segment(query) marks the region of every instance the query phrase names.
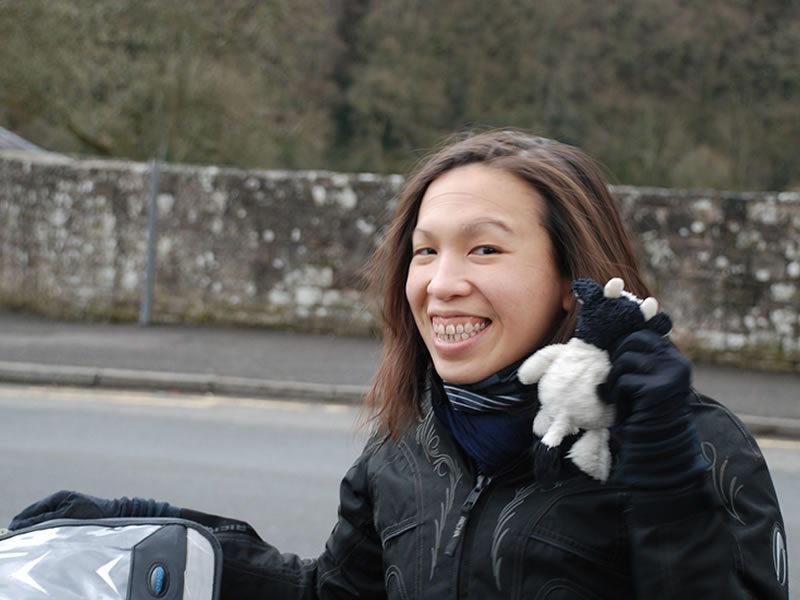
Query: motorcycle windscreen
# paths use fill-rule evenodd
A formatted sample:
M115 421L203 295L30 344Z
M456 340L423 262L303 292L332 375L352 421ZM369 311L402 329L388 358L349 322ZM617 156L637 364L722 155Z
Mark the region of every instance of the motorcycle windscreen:
M180 523L119 524L114 520L107 522L58 521L0 538L0 600L154 600L214 600L217 596L215 585L217 566L216 550L209 537Z

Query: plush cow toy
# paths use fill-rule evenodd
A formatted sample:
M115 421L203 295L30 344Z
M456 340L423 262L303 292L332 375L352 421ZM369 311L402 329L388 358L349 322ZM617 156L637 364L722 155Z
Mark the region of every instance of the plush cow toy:
M624 281L619 278L611 278L603 288L592 279L580 279L573 282L573 290L581 305L574 336L565 344L553 344L540 349L523 363L518 372L519 380L526 385L538 382L538 396L540 408L533 422L533 432L541 438L536 452L544 452L558 461L557 449L565 437L583 432L565 455L580 469L595 479L607 481L611 466L611 454L609 446L609 429L615 421L615 407L606 403L598 396L597 387L604 382L611 368L610 356L618 344L628 335L645 327L667 336L673 326L667 313L659 312L656 298L650 297L643 300L624 290Z

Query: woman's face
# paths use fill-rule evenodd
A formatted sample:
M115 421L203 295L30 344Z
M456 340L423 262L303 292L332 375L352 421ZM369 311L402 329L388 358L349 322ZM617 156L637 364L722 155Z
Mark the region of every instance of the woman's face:
M406 283L406 295L418 329L441 378L452 383L468 384L479 381L539 348L562 311L567 309L571 300L570 282L559 274L554 260L551 240L543 224L545 205L543 198L527 183L506 171L476 163L449 170L431 183L422 199L412 240L413 251Z

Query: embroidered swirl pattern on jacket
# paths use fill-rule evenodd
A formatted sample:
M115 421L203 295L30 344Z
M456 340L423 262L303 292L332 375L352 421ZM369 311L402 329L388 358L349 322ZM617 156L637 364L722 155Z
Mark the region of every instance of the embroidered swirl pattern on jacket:
M426 458L431 464L435 473L440 477L447 477L449 481L444 491L444 498L440 504L440 513L439 518L434 520L435 532L434 545L431 549L431 568L430 577L432 581L436 568L437 558L443 537L446 519L453 507L456 487L463 475L462 471L457 461L450 455L439 451L440 439L435 429L435 419L433 411L430 407L426 413L422 422L417 428L416 437L417 442L422 448Z
M743 525L745 524L738 512L735 505L736 499L738 495L743 488L744 484L737 485L737 476L732 477L726 491L725 479L728 462L727 458L718 466L718 454L715 445L705 440L701 445L703 456L709 461L714 487L722 503L729 515Z
M511 529L509 525L510 522L516 514L516 509L520 507L524 501L536 488L538 484L534 483L516 490L514 497L499 513L497 525L494 530L491 551L493 571L496 586L498 591L502 591L500 576L500 572L502 563L502 556L500 556L500 547L504 538L508 534Z

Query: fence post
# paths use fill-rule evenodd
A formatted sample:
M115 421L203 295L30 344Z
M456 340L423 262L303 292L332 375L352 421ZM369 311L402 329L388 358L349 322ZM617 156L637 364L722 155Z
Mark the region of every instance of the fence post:
M139 320L139 325L149 325L151 317L152 296L155 267L155 250L157 230L156 226L157 208L157 200L159 185L159 163L158 159L152 159L151 164L150 195L148 206L147 246L145 270L145 284L143 289Z

